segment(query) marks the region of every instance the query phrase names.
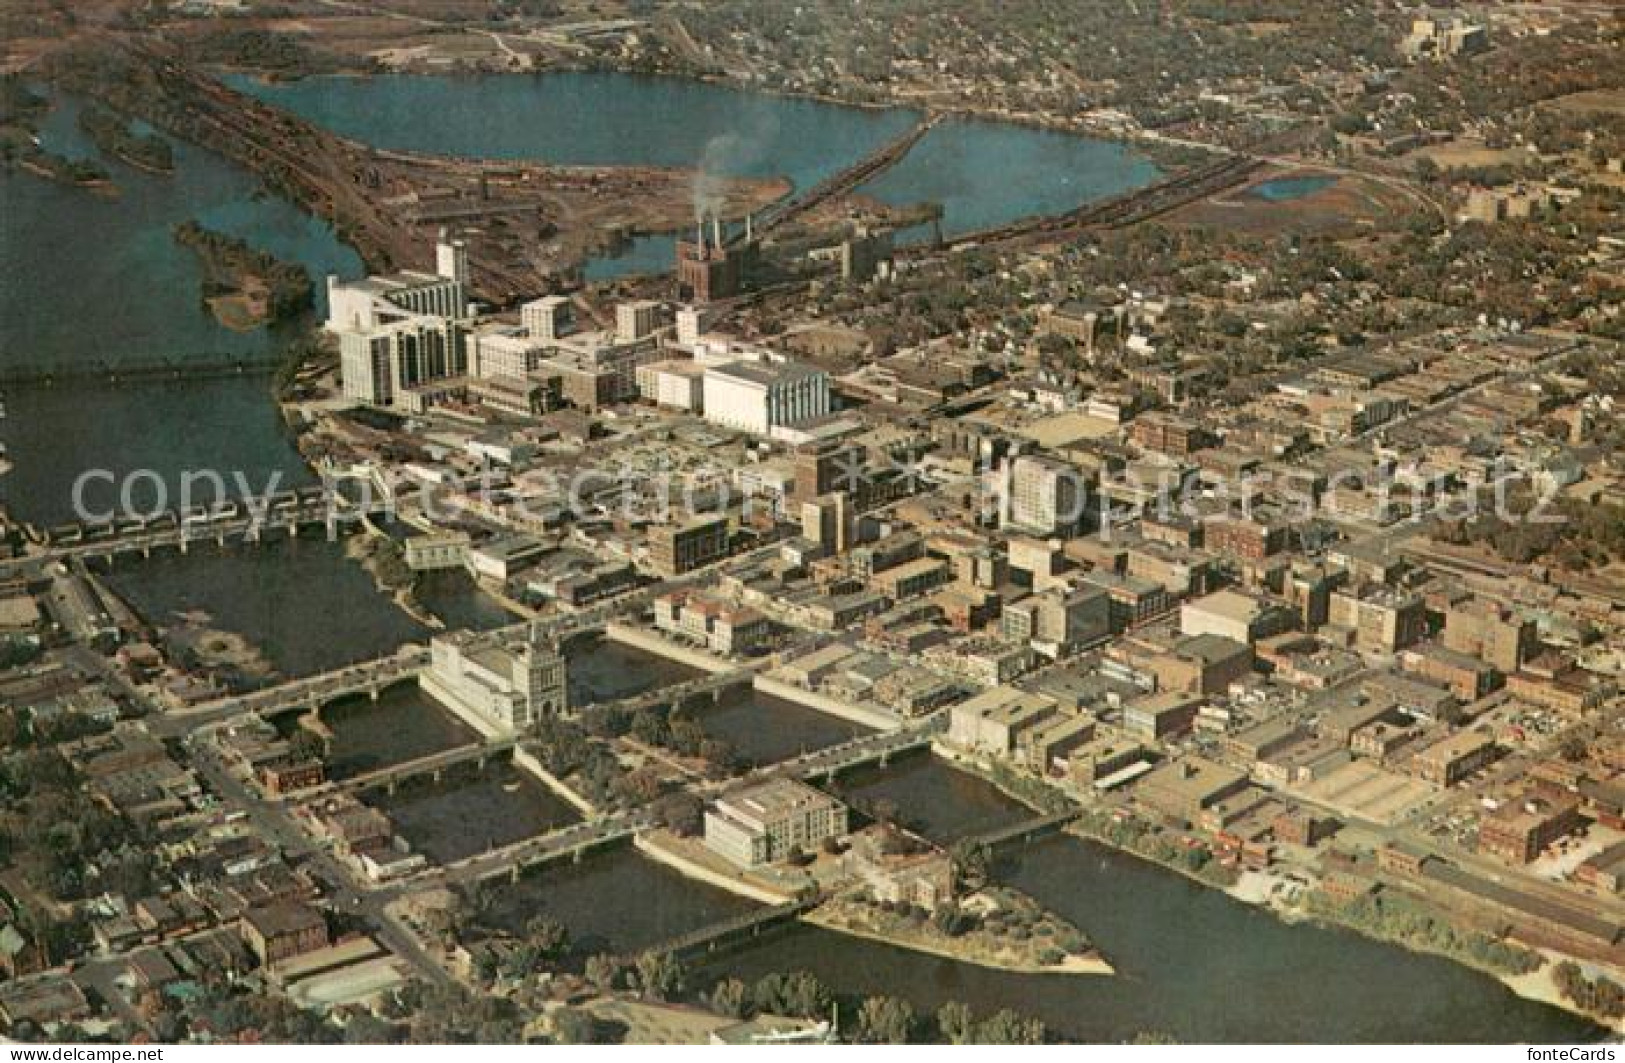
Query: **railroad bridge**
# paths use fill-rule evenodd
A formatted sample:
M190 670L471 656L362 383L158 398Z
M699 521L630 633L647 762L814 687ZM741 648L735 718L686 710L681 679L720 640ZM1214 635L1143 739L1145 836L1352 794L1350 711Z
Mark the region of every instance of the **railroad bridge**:
M794 922L817 906L820 901L819 897L808 897L777 905L757 908L674 937L639 951L639 955L664 954L680 959L713 953L734 942L752 940L773 929Z

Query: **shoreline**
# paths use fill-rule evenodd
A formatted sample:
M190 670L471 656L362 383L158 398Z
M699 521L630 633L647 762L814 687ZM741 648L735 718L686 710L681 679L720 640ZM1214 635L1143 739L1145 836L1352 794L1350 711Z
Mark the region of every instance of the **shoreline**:
M853 927L834 921L830 916L823 914L821 905L802 917L802 922L836 933L867 940L918 953L935 956L971 966L1013 974L1040 976L1074 976L1091 977L1116 976L1115 968L1101 956L1069 956L1058 965L1043 966L997 961L967 954L923 940L895 937L873 929Z
M1197 874L1113 843L1084 829L1080 822L1075 821L1065 827L1062 833L1138 860L1177 875L1203 888L1217 889L1237 903L1258 909L1289 925L1307 923L1354 934L1366 939L1421 955L1434 956L1497 981L1520 998L1547 1005L1594 1023L1598 1029L1625 1036L1625 1018L1611 1025L1608 1020L1579 1008L1559 992L1551 982L1551 970L1567 956L1545 950L1535 950L1545 961L1541 967L1525 974L1515 974L1491 969L1441 951L1415 947L1411 943L1375 935L1356 925L1272 904L1267 896L1256 898L1236 889L1236 883L1221 887ZM939 754L934 745L933 754L950 766L984 781L1006 796L1035 811L1044 811L961 758Z

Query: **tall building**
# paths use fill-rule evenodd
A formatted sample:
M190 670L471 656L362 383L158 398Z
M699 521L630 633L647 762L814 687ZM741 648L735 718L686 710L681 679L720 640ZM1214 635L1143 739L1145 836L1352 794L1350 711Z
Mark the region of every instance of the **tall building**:
M1033 455L1021 455L1009 463L1006 472L1004 524L1008 528L1043 536L1062 534L1075 530L1084 513L1087 491L1078 469L1064 462Z
M855 527L855 513L847 496L840 493L829 493L809 502L803 503L801 509L802 535L831 554L844 554L851 548Z
M462 239L450 239L443 229L436 247L436 272L439 276L453 281L466 288L469 283L469 271L467 247Z
M1536 627L1533 621L1524 619L1500 604L1479 598L1474 598L1450 608L1446 615L1442 641L1448 649L1480 658L1504 674L1516 673L1523 663L1532 656L1537 646Z
M325 328L339 339L342 386L346 398L376 405L399 405L404 391L468 373L468 308L466 247L442 240L436 251L437 273L406 271L342 283L334 275L327 278L329 310Z
M833 492L855 495L862 484L867 460L867 449L860 443L841 441L829 441L804 446L797 449L794 458L794 492L797 500L806 503Z
M1052 657L1069 654L1090 642L1103 638L1110 633L1111 603L1105 589L1085 584L1074 590L1056 588L1030 596L1020 602L1005 606L1001 621L1001 631L1009 638L1033 643L1036 650Z
M487 636L462 632L436 637L431 642L431 666L419 677L422 688L486 734L510 734L523 732L545 717L560 715L568 709L567 662L556 645L533 631L514 643L492 644Z
M545 356L546 346L522 328L509 325L484 326L473 333L469 361L471 375L483 379L496 379L523 380L529 373L537 368Z
M704 815L704 837L706 846L737 865L748 867L782 861L798 851L810 852L827 839L840 837L848 830L848 809L836 799L795 779L783 777L752 785L720 797Z
M570 333L573 321L573 310L571 301L567 296L552 295L525 303L521 308L521 324L532 339L545 342L551 342L562 338Z
M468 336L463 321L429 315L407 315L364 330L340 331L340 370L344 397L377 406L397 405L406 390L465 374L468 367Z
M632 343L650 336L660 328L663 310L662 303L645 299L619 303L616 310L616 340L622 343Z
M795 426L829 415L832 408L829 378L823 371L786 360L781 362L756 362L738 361L706 369L704 380L704 407L706 419L724 426L767 436L776 428Z
M1366 586L1341 589L1332 593L1329 604L1329 625L1353 632L1355 648L1375 652L1393 653L1417 642L1425 632L1425 613L1423 600L1419 596L1383 586Z

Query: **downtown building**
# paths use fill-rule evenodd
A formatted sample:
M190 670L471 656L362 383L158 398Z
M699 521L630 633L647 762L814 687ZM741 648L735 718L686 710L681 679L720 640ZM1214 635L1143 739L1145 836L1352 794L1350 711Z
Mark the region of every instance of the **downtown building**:
M804 783L784 776L742 788L719 798L704 816L704 840L707 847L738 866L751 867L779 862L798 852L811 852L827 839L840 837L848 830L848 810L841 802Z
M533 632L514 644L492 643L488 637L464 632L436 637L431 642L431 666L418 677L423 690L487 736L523 733L540 720L564 713L568 707L567 663L557 646Z
M437 267L434 273L404 271L343 283L331 275L327 278L328 316L324 328L339 340L342 388L345 398L372 405L418 408L413 394L440 381L462 376L468 371L469 349L468 265L465 245L442 238L437 247Z

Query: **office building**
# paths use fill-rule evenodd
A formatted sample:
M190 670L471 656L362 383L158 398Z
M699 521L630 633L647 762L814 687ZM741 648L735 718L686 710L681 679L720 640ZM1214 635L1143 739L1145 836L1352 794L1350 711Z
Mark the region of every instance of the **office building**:
M830 493L802 504L801 511L802 536L832 554L845 554L853 544L856 520L855 513L847 496L840 493Z
M1329 605L1329 624L1352 632L1356 648L1366 651L1392 653L1416 643L1425 632L1424 603L1420 596L1381 586L1342 589L1332 593Z
M342 388L346 398L374 405L397 405L409 390L466 374L468 366L467 248L441 240L436 253L439 272L432 274L407 271L344 283L330 275L327 279L329 311L325 329L339 339Z
M431 665L419 678L424 690L487 735L522 733L542 718L559 715L568 709L567 664L557 646L533 632L510 644L494 643L488 636L466 633L438 636L431 641Z
M843 804L819 790L791 778L778 777L740 789L719 798L703 817L705 846L739 866L750 867L779 862L799 852L811 852L828 839L841 837L848 830L848 811Z
M620 343L633 343L649 337L661 327L663 307L658 301L644 299L617 304L615 338Z
M521 324L528 335L535 340L549 343L562 339L572 331L573 317L573 308L570 298L563 296L555 295L541 298L524 304L521 308Z
M1065 534L1075 530L1083 514L1087 496L1087 489L1080 470L1064 462L1033 455L1022 455L1006 465L1004 525L1008 528L1041 536Z
M1537 648L1536 627L1534 621L1521 618L1509 608L1487 599L1473 598L1448 608L1442 639L1444 646L1450 650L1481 659L1504 674L1515 673Z
M649 561L656 571L668 577L682 574L727 557L730 539L730 526L727 516L699 516L680 525L655 528L649 534Z

